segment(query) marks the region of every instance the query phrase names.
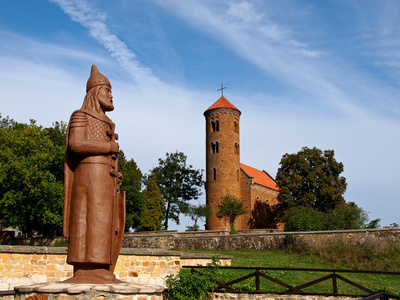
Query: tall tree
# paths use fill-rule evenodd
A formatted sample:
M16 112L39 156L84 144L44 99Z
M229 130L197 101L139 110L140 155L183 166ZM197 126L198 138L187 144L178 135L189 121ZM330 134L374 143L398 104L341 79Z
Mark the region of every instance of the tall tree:
M126 224L125 229L127 232L131 228L135 228L139 225L140 211L140 207L143 201L141 193L142 187L143 174L133 159L127 160L125 155L123 151L121 150L118 158L119 170L123 175L123 180L121 181L120 188L121 191L126 191Z
M220 202L217 207L217 209L216 216L221 219L222 218L226 219L224 220L229 220L230 228L231 232L235 232L235 228L234 225L235 221L239 216L247 213L248 211L246 207L244 206L244 202L240 199L232 195L228 194L224 195L226 196L223 196Z
M181 152L176 151L175 153L166 153L166 159L159 159L159 166L154 168L151 173L155 175L157 179L157 183L160 189L162 197L165 199L166 207L164 217L164 228L168 230L168 222L170 219L179 224L179 213L188 213L189 201L193 199L197 199L202 193L202 189L204 184L202 170L197 170L193 169L192 165L187 166L186 161L187 157Z
M53 127L45 128L38 126L33 119L29 124L18 123L8 118L3 119L0 114L0 205L1 209L0 214L4 226L20 227L24 233L30 234L34 231L48 235L55 235L62 228L63 204L63 178L62 174L66 126L64 122L57 122Z
M343 171L343 164L335 160L333 150L329 150L321 151L320 149L303 147L297 154L284 154L280 162L280 167L277 172L276 181L280 189L278 197L279 203L279 211L282 213L291 207L296 206L309 206L319 211L324 212L334 209L337 205L345 203L343 195L346 190L346 179L340 175Z
M140 206L140 210L139 223L136 230L143 231L156 231L162 229L163 212L165 203L163 198L162 198L160 190L157 184L156 177L151 174L146 182L146 187L143 193L142 198L143 200Z

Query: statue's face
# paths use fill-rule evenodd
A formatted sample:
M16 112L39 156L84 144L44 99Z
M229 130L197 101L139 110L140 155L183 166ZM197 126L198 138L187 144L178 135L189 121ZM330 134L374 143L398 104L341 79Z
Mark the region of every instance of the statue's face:
M98 94L98 100L103 111L110 111L114 110L113 101L112 102L113 97L111 92L111 88L109 86L105 85L101 85L101 87Z

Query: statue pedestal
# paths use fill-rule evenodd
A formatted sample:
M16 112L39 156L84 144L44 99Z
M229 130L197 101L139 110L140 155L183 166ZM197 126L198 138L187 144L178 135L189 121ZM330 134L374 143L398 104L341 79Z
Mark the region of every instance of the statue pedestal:
M144 285L132 283L99 284L80 284L57 282L49 282L45 283L35 284L15 287L15 293L14 300L73 300L82 299L86 300L97 299L101 299L140 300L163 300L163 295L164 287L155 285Z

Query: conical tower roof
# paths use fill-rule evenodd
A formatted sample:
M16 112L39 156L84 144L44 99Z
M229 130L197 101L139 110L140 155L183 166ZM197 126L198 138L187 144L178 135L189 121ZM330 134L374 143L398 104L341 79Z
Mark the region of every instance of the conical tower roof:
M237 108L229 101L223 96L221 96L218 100L205 111L204 114L209 111L214 109L223 108L228 108L236 110L241 114L240 110Z

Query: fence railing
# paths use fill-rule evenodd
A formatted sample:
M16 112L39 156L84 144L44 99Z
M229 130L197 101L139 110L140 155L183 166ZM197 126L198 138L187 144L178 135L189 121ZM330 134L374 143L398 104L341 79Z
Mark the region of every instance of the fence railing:
M400 300L400 296L391 295L383 291L374 291L369 288L346 277L343 275L348 273L359 274L400 275L400 272L367 271L359 270L325 269L299 268L256 267L221 267L217 268L222 271L227 270L246 270L252 272L246 275L228 282L222 282L215 279L216 287L213 292L247 293L248 294L288 294L309 295L332 296L357 297L368 297L368 300L379 299L393 299ZM311 272L318 273L325 273L322 277L297 285L293 285L278 279L266 273L272 273L267 271ZM305 289L325 281L331 281L331 292L315 292L305 291ZM235 284L245 281L254 277L254 282L255 290L247 291L241 291L234 287ZM338 285L338 281L342 281L355 288L359 291L358 294L346 293L339 292ZM261 290L261 278L274 283L282 289L280 290ZM195 272L202 274L200 270L208 267L203 266L183 266L183 268L189 268L191 272ZM399 291L400 289L400 277L399 279ZM381 296L375 296L381 294Z

